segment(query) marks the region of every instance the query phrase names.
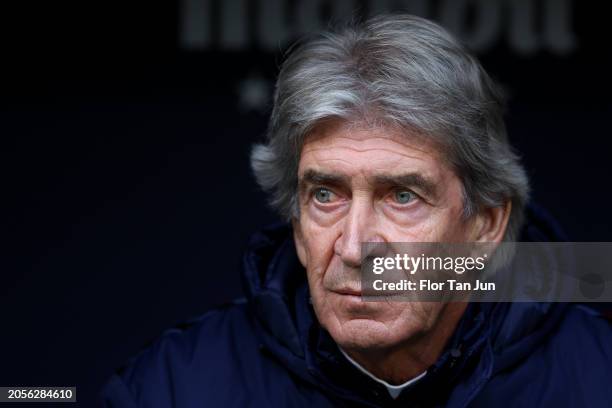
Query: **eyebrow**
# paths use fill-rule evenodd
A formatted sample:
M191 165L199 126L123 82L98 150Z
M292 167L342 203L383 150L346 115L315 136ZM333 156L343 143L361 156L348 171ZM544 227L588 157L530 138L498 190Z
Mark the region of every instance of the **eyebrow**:
M302 177L300 177L298 181L298 186L301 193L304 190L308 184L335 185L346 185L350 184L350 178L344 175L335 173L326 173L311 169L306 170Z
M415 188L419 190L424 194L433 198L437 198L438 194L435 182L424 176L418 173L407 173L403 174L381 174L373 176L370 182L375 185L396 186L410 188ZM350 185L350 178L345 175L334 173L327 173L311 169L308 169L298 181L299 190L302 192L308 184L337 185Z
M377 175L373 177L375 184L380 185L407 187L415 188L421 191L426 195L435 198L438 196L438 190L435 182L424 176L418 173L408 173L395 175L387 174Z

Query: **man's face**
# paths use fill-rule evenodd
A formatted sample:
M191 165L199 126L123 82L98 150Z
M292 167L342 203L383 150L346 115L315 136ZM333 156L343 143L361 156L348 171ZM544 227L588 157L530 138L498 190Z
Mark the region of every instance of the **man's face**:
M320 126L305 139L298 168L300 217L293 221L298 255L307 272L314 309L320 322L340 346L349 349L365 349L393 347L427 332L435 324L443 309L443 304L431 302L364 302L360 296L361 242L443 242L476 240L474 223L463 218L463 195L461 182L432 143L403 132L384 127L359 127L336 121Z

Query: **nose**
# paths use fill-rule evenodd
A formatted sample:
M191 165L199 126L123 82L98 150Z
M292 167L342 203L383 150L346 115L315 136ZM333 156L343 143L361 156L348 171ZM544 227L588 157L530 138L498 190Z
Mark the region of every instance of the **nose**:
M367 242L383 242L382 238L377 232L377 218L371 203L367 200L356 200L354 199L341 227L340 234L335 243L334 248L335 252L346 266L357 268L361 267L362 259L362 243Z

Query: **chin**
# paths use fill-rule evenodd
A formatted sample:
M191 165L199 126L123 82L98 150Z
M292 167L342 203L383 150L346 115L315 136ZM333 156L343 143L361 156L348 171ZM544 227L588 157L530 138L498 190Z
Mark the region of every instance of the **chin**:
M432 315L436 315L436 310L431 310L426 303L400 303L370 302L364 301L358 296L344 296L333 294L331 296L316 298L313 305L318 319L322 326L326 329L337 344L344 349L364 349L371 350L392 348L411 339L419 336L429 328Z
M365 349L369 350L386 349L406 340L413 335L410 333L415 333L419 330L411 330L405 327L403 328L408 330L390 330L389 327L382 322L364 318L359 318L355 319L351 319L328 328L329 333L339 346L345 349Z

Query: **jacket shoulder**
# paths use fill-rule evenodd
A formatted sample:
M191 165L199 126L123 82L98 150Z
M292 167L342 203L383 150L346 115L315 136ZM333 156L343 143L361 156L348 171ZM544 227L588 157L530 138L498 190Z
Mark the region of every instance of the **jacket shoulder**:
M543 387L549 397L541 399L555 402L555 406L577 406L608 407L612 406L612 388L610 388L610 377L612 377L612 324L598 312L583 305L571 305L556 331L552 335L540 353L536 352L535 365L544 365L546 368L533 377L533 384Z
M157 340L130 360L107 384L102 393L103 407L128 407L143 406L152 407L201 406L205 401L210 404L213 394L220 395L230 387L243 383L246 379L241 377L246 373L238 368L242 364L255 365L260 362L259 349L247 303L243 301L237 301L210 311L180 327L171 329L162 334Z
M559 357L559 362L564 364L564 368L576 370L587 376L605 374L609 377L612 373L612 323L598 312L586 306L580 305L573 305L568 311L550 345L550 353ZM604 378L599 378L603 385Z
M493 376L475 402L474 406L486 406L498 400L503 395L511 405L532 406L578 406L607 407L612 406L612 390L609 385L609 379L612 375L612 324L597 312L585 306L571 304L555 330L548 334L546 340L533 350L527 358Z

